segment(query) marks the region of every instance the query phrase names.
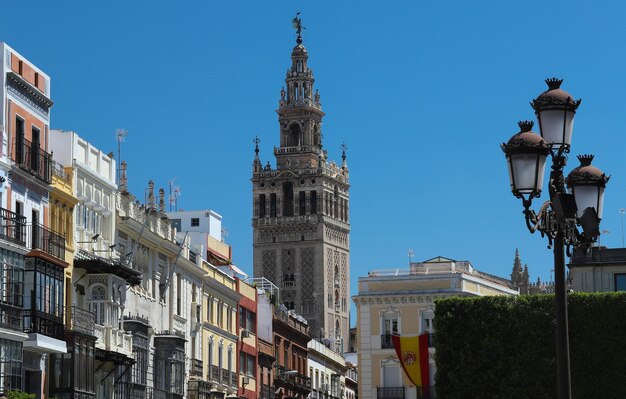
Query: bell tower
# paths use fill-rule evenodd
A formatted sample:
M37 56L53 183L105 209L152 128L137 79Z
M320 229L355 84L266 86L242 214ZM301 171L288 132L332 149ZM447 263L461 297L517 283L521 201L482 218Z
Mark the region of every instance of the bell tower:
M255 139L255 156L252 167L253 203L253 252L254 276L267 278L280 288L279 303L307 319L311 336L315 338L330 338L337 350L347 349L349 332L350 276L349 245L349 174L346 159L347 146L342 145L342 161L340 165L327 160L327 151L323 148L322 120L324 116L318 91L314 89L313 71L308 64L309 55L302 43L300 18L296 17L293 21L297 34L296 45L291 52L291 65L286 72L285 85L281 90L278 109L279 133L279 147L274 147L275 167L268 162L264 167L259 156L259 138Z

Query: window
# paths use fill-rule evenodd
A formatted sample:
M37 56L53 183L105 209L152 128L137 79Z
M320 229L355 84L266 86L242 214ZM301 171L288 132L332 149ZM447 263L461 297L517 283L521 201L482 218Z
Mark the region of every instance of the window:
M207 300L207 318L209 322L209 323L213 324L214 323L213 316L213 299L212 297L208 297Z
M233 346L231 343L228 348L227 356L228 368L228 384L229 386L233 385L232 376L233 371L232 366L232 358Z
M32 140L31 149L31 164L30 166L32 170L38 172L39 170L39 158L40 152L39 154L40 146L40 130L34 126L32 126L31 131L32 137L31 135Z
M219 382L222 383L223 381L223 368L224 370L223 363L223 342L220 340L218 347L218 360L219 378Z
M16 253L0 248L0 260L1 264L0 273L0 302L19 308L23 308L24 282L24 258ZM19 327L20 309L16 309L15 320L10 320L13 318L8 313L6 314L8 324L15 324L15 327Z
M214 342L213 337L210 337L209 339L208 352L208 368L209 376L211 376L211 371L213 364L213 344Z
M171 223L172 228L175 228L179 233L181 230L181 219L173 219L172 218Z
M18 163L22 164L24 157L24 140L25 124L23 119L16 117L16 121L15 134L16 134L15 141L15 159Z
M177 274L176 279L177 277L177 281L176 290L177 288L176 295L176 314L181 317L182 311L182 280L180 274Z
M252 333L256 333L256 314L253 312L243 307L239 307L239 322L240 328L248 330Z
M147 384L148 356L148 341L147 337L139 333L133 333L133 357L135 361L132 367L132 381L134 384L146 386Z
M381 346L382 349L388 349L393 348L392 335L399 333L399 317L398 313L393 312L384 313L382 316Z
M402 376L399 363L392 360L382 365L383 377L383 387L402 387Z
M293 208L293 184L290 182L284 182L283 185L283 216L293 216L294 213Z
M246 353L242 351L240 353L240 373L251 377L255 377L255 371L256 361L255 356Z
M198 227L200 224L199 218L191 218L191 226L194 227Z
M217 324L220 328L223 327L223 308L224 306L222 302L220 300L217 305Z
M89 302L89 311L95 314L95 323L99 325L106 325L107 323L105 316L106 296L106 290L104 286L99 285L92 287L90 295L88 300Z
M271 193L270 196L270 217L276 217L277 215L277 201L276 195L275 193Z
M22 343L1 338L0 339L0 361L0 394L5 394L9 391L22 389Z
M614 275L615 281L615 291L626 291L626 273L620 273Z
M300 191L299 194L299 215L305 215L306 213L306 195L305 191Z
M264 218L266 215L266 198L265 194L260 194L259 197L259 218Z

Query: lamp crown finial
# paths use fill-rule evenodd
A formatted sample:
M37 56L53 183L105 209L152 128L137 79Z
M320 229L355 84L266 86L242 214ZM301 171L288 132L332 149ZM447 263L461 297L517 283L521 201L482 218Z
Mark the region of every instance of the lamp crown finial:
M590 154L582 154L577 157L581 164L581 167L588 166L590 166L592 161L594 157L594 155Z
M534 122L532 121L527 120L525 121L519 121L518 124L519 128L520 128L522 133L531 131L534 125Z
M551 78L549 78L545 80L545 81L549 88L549 90L554 90L559 89L563 81L563 79L559 79L555 77Z

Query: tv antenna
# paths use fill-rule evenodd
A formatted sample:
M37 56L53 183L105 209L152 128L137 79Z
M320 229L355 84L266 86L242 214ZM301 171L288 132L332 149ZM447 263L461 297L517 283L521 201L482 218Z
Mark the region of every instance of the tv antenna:
M174 186L174 182L177 178L178 177L173 177L175 178L169 180L169 207L170 213L172 210L172 206L174 206L174 210L177 212L178 211L177 204L178 197L181 195L181 191L179 186Z
M125 141L125 137L129 134L127 130L122 128L118 128L115 133L116 137L118 153L117 166L117 184L119 185L121 162L121 143Z
M619 213L621 217L622 221L622 248L624 248L624 213L626 213L626 209L622 208L619 208Z

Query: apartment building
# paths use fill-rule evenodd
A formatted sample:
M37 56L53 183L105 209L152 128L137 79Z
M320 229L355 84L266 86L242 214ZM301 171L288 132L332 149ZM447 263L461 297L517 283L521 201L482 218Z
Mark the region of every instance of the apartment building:
M2 234L0 248L3 257L0 290L0 323L3 327L0 336L0 345L4 350L0 364L0 393L13 389L22 389L39 397L46 397L50 394L46 382L50 375L50 355L67 352L64 337L64 273L68 264L65 259L65 237L50 229L50 198L53 162L49 146L50 111L53 104L50 93L50 77L7 44L0 42L0 94L2 145L0 164Z
M357 310L357 346L359 374L358 391L359 398L374 399L400 399L421 398L424 393L410 382L404 373L395 351L391 336L396 335L416 335L424 333L430 333L429 354L430 387L434 386L436 367L434 359L433 322L436 299L455 296L518 295L517 289L513 289L509 280L478 271L467 261L458 261L442 257L437 257L421 262L413 262L408 270L397 269L372 271L365 277L358 277L358 295L353 297Z

